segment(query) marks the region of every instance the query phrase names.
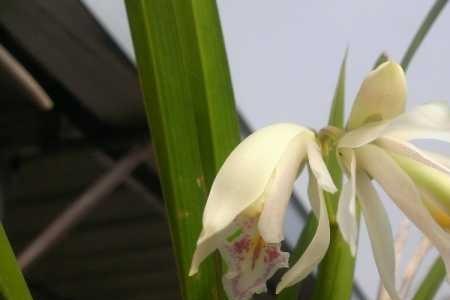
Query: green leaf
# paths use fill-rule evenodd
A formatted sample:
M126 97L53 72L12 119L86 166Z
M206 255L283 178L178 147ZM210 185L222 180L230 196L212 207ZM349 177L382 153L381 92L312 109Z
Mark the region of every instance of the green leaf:
M167 207L168 217L183 296L187 300L210 299L224 299L221 283L221 260L217 255L205 261L202 265L198 274L192 277L188 276L191 260L201 228L202 213L209 188L217 171L229 153L239 141L239 133L228 66L216 4L213 0L189 0L185 1L169 0L126 0L126 4L134 43L144 100L157 161L160 172L160 178Z
M377 59L373 67L373 69L375 69L383 63L387 61L388 61L389 58L387 54L385 53L381 53Z
M2 225L0 223L0 299L5 300L32 300L32 298L22 274L17 263L13 252L11 248L5 232Z
M346 50L340 69L337 83L329 116L328 125L340 129L344 129L345 99L346 63L347 65L348 50ZM340 188L342 184L342 173L335 154L335 140L331 139L324 145L324 157L326 164L335 184ZM337 206L337 202L339 193L335 193L334 198L327 201L328 211L331 213L330 222L334 223ZM327 197L332 196L329 194L324 195Z
M401 64L404 70L407 70L411 61L417 50L421 44L444 7L447 4L448 0L436 0L434 4L425 18L410 44L402 60Z
M432 300L443 282L445 278L446 274L445 266L441 258L437 258L431 267L418 289L413 299L414 300Z
M335 89L335 92L329 116L328 125L333 126L340 128L343 128L344 124L345 95L346 66L347 62L348 52L348 48L344 55L344 57L340 67L339 75L337 85Z

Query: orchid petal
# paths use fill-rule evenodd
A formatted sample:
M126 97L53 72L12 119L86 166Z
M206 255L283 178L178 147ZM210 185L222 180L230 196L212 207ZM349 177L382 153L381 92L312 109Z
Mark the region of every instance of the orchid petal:
M356 203L355 196L356 190L355 181L356 163L353 150L349 149L344 149L347 151L341 150L341 152L348 152L344 156L349 158L349 164L348 181L343 185L338 202L337 217L337 221L343 237L350 247L352 255L355 256L358 233L358 225L356 215Z
M448 174L426 165L420 162L402 155L392 154L390 155L418 186L430 192L439 201L441 209L445 210L450 215L450 175Z
M422 150L426 155L435 161L444 166L448 169L450 169L450 158L440 153L438 153L426 150Z
M327 167L324 162L322 156L320 148L315 141L307 141L307 152L308 160L310 168L317 180L320 187L324 190L328 192L333 193L337 191L337 189L332 179Z
M443 102L434 102L416 107L414 110L405 113L391 120L370 123L350 131L343 136L338 143L338 147L345 147L356 148L367 144L375 140L380 137L387 137L392 139L405 141L417 139L435 139L450 142L450 111L447 103Z
M442 205L438 199L431 193L425 189L421 188L420 189L421 193L422 191L422 198L426 207L427 207L430 213L438 224L448 232L450 232L450 213L443 208Z
M405 156L417 161L437 170L450 174L450 166L442 163L437 159L434 158L425 151L423 151L417 147L413 144L400 140L387 137L386 138L382 137L377 139L376 142L377 145L390 152Z
M319 208L318 226L311 242L301 257L283 276L277 287L276 292L278 294L286 287L291 286L305 278L316 266L326 254L330 240L330 232L328 215L323 193L317 181L314 176L310 176L310 180L308 189L311 201L315 202L314 206Z
M341 138L338 143L338 148L355 148L363 146L373 141L384 134L386 130L389 126L391 121L382 121L370 123L355 129L344 134Z
M394 242L388 216L367 174L358 171L357 176L357 193L369 234L376 264L384 287L392 299L400 299L396 290L395 283L395 259Z
M445 102L432 102L427 104L416 107L415 109L396 118L388 127L384 134L393 138L402 140L427 139L435 139L447 142L450 142L450 110L448 104Z
M351 130L357 128L366 123L383 120L390 119L398 115L404 111L406 96L406 81L404 72L400 65L392 61L387 61L370 73L363 82L353 105L347 126Z
M447 274L450 274L450 235L441 228L435 221L422 201L419 193L411 179L384 150L374 145L368 145L355 150L358 165L362 168L379 183L400 209L430 240L439 252L445 264L447 270Z
M198 241L190 272L191 276L196 273L201 262L219 246L214 236L221 233L224 229L232 223L235 218L245 210L252 207L257 210L262 208L264 199L263 195L266 190L281 159L286 152L291 141L297 137L304 137L303 133L309 135L312 140L315 136L311 131L293 124L283 123L269 126L259 130L248 137L237 146L226 160L214 180L203 214L203 229ZM305 155L300 152L300 156Z
M294 183L299 173L299 167L302 163L303 159L306 155L306 145L305 140L310 138L309 133L300 133L296 138L292 139L278 163L271 180L264 194L264 205L263 210L259 219L258 227L261 235L266 242L271 243L279 243L284 239L283 230L284 218L292 192Z

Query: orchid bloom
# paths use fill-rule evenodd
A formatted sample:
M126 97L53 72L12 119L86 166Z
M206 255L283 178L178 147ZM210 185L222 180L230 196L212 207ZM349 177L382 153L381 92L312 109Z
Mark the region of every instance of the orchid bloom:
M342 233L354 254L357 237L357 226L355 214L355 197L359 201L368 230L377 267L384 286L392 299L399 299L395 283L395 259L392 233L388 218L371 180L377 181L387 194L399 208L427 237L437 249L445 263L448 275L450 271L450 161L438 154L421 150L409 141L419 139L433 139L450 142L450 110L446 103L431 103L420 106L409 112L404 112L406 96L406 81L402 67L389 60L370 73L363 83L356 97L347 126L347 132L342 135L337 144L337 151L340 162L346 172L348 180L343 186L340 196L338 207L337 220Z
M192 261L190 275L197 274L200 263L215 250L219 250L228 267L228 271L223 278L223 285L230 300L248 300L255 293L260 293L266 290L266 281L280 268L288 267L288 254L281 251L280 246L283 239L283 221L294 183L307 160L311 172L310 185L311 205L319 221L315 236L302 257L283 277L277 290L294 284L310 273L326 253L329 243L329 222L322 191L335 192L336 188L323 161L314 133L308 129L292 124L277 124L260 129L240 143L225 161L213 182L203 215L203 226Z

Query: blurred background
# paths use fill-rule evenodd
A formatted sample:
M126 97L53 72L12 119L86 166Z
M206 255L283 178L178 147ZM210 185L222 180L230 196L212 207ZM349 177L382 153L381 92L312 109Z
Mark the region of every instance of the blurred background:
M150 143L134 61L134 55L123 0L47 0L1 0L0 5L0 135L0 207L1 219L36 299L136 299L179 299L175 266L170 247L170 234L166 223L156 167L146 145ZM362 80L382 51L399 61L433 2L425 0L415 1L413 6L409 1L304 1L218 0L237 104L241 116L243 137L257 128L276 122L288 121L319 129L326 123L339 69L345 50L349 48L346 103L347 113ZM445 8L413 60L407 73L409 88L408 108L432 100L450 100L450 41L448 37L450 10ZM378 277L365 227L362 225L357 261L354 299L376 299ZM294 246L309 208L305 199L305 178L300 178L286 221L286 249ZM421 236L413 227L408 237L401 268L416 249ZM403 216L384 195L394 232L402 222ZM437 299L450 299L450 286L444 282ZM450 155L450 147L440 144L422 144ZM423 271L432 262L436 254L431 251L423 264ZM314 279L310 276L301 292L307 298L309 285ZM259 299L274 299L267 295Z

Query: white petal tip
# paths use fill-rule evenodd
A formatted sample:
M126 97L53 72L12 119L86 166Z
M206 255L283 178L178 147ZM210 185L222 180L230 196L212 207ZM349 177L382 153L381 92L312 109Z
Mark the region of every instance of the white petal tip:
M322 186L322 187L326 192L334 194L335 193L338 191L337 187L334 184L330 185Z
M196 275L198 272L198 268L192 266L190 270L189 271L188 276L191 276L189 277Z
M281 293L287 286L284 284L283 285L281 281L277 286L276 289L276 293L277 295Z
M354 257L356 256L356 248L355 247L351 247L350 251L353 258Z

